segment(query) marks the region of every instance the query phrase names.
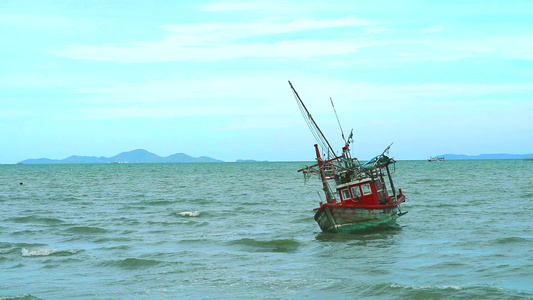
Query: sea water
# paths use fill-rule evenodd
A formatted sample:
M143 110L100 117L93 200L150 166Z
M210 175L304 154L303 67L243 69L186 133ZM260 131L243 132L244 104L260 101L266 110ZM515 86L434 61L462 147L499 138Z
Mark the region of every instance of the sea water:
M396 166L395 185L408 197L401 210L410 212L398 219L395 226L349 234L322 233L313 218L313 208L318 207L320 183L316 177L305 183L297 170L309 163L110 164L58 165L0 165L0 299L272 299L533 299L533 161L517 160L472 160L435 163L424 161L399 161Z

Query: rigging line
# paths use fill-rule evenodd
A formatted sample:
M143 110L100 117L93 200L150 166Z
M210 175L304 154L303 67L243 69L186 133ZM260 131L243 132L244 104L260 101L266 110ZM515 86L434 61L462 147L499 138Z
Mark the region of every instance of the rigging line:
M317 142L320 146L322 150L322 152L326 152L327 148L328 150L327 144L328 143L322 139L324 138L321 138L319 133L313 125L309 119L310 118L305 118L305 114L306 115L302 107L299 105L302 115L303 115L308 127L310 130L313 136ZM330 156L332 155L328 153L329 157Z
M329 144L327 140L320 130L318 126L305 106L305 105L292 85L292 84L289 80L289 83L294 93L295 98L300 108L302 114L306 120L308 126L312 132L315 136L316 140L321 142L321 145Z
M327 152L328 150L327 141L325 141L323 137L320 136L320 134L317 129L313 124L310 118L306 114L303 107L299 105L302 115L303 115L308 127L312 134L315 139L320 146L322 150L322 152ZM328 156L331 156L330 152L329 154L328 152Z
M321 139L319 135L314 128L312 124L308 119L309 118L305 118L305 111L304 113L302 108L302 114L309 129L314 138L321 147L323 150L324 148L324 143L322 139Z
M345 143L346 145L347 143L347 142L344 135L342 127L337 114L332 98L330 96L330 101L336 117L339 127L340 128L342 137Z
M298 104L301 105L307 114L307 118L308 118L319 135L321 140L325 143L323 144L328 146L329 147L325 147L328 151L328 155L333 156L334 158L335 152L326 138L314 120L297 92L290 81L288 81L291 88L292 89Z
M307 125L316 141L322 146L323 146L323 143L316 131L309 119L310 118L306 117L306 114L299 102L297 102L300 110L302 114Z
M312 121L312 117L302 104L295 95L295 98L302 114L309 128L315 139L320 145L323 149L327 149L327 147L325 147L326 144L324 140L320 135L320 134L317 129L314 125Z

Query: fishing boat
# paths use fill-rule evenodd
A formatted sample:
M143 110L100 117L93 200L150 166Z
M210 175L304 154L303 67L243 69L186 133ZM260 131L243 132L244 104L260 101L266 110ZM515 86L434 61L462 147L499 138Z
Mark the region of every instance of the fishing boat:
M397 218L407 212L401 212L400 204L405 202L405 197L401 189L396 190L391 176L395 169L395 160L388 155L392 143L382 153L363 163L356 158L352 158L350 145L353 141L353 129L347 140L339 123L344 144L341 155L336 155L329 142L310 114L305 105L290 81L288 82L294 94L297 103L307 123L317 142L314 146L317 163L297 171L303 173L306 181L317 174L322 183L322 188L325 195L325 201L321 198L318 208L314 208L315 214L314 218L323 232L348 232L395 223ZM337 115L333 102L330 98L333 109Z
M430 162L443 162L445 161L445 157L429 157L428 160Z

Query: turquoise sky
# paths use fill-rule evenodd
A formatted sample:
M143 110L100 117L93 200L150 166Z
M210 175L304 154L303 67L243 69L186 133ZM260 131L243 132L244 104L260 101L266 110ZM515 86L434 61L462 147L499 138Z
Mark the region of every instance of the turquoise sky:
M533 6L531 1L178 1L0 1L0 163L15 163L24 159L45 157L59 159L74 155L112 156L120 152L142 148L162 156L183 152L193 156L208 156L227 161L250 159L278 161L314 159L313 138L300 114L287 81L291 80L313 115L337 150L343 143L328 97L333 98L344 131L354 130L354 157L370 158L394 141L390 154L397 159L423 159L436 154L533 153Z

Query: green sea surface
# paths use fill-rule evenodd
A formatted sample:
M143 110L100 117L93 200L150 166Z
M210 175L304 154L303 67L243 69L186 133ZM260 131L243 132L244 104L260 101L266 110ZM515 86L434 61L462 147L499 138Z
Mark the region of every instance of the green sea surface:
M472 160L435 163L424 161L399 161L394 175L396 188L401 188L407 199L401 210L410 212L399 218L394 226L350 234L322 233L313 218L313 208L318 207L320 183L317 178L305 183L297 170L311 163L202 163L178 164L0 165L0 299L381 299L533 299L533 161L517 160Z

